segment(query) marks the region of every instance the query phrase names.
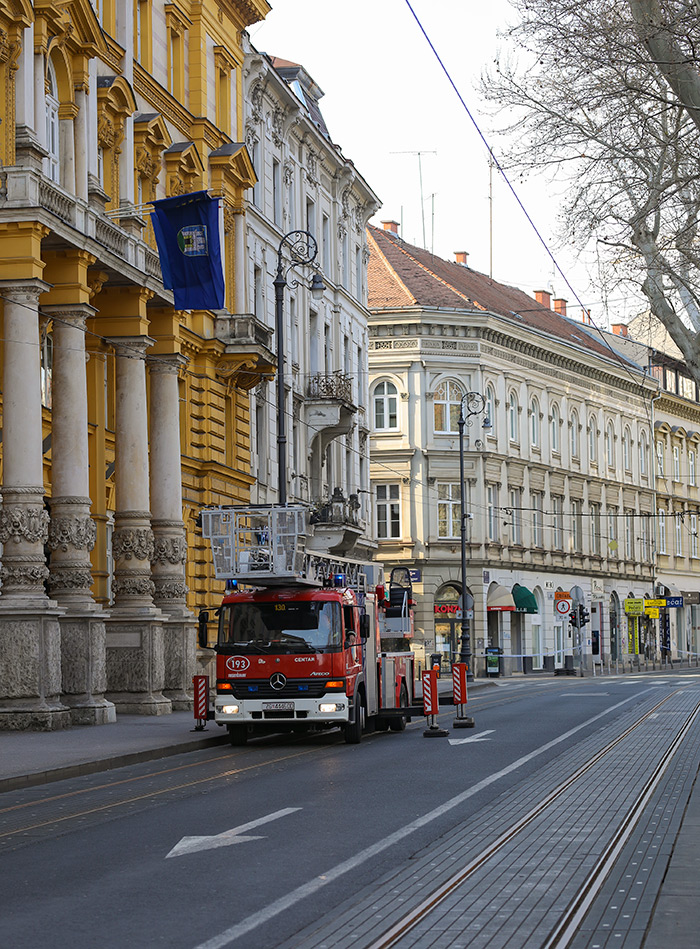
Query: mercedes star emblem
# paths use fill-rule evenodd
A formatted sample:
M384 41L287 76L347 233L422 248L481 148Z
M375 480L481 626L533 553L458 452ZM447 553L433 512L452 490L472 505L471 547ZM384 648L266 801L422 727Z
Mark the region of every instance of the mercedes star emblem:
M285 676L281 673L276 673L271 676L270 680L270 684L272 688L276 690L280 690L284 688L287 681Z

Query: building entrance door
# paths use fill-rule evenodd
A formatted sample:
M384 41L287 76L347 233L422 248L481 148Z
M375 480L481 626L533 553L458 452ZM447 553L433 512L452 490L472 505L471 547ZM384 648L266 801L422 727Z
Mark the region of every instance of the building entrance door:
M554 661L555 668L564 668L564 648L563 627L561 623L556 623L554 626L555 654Z

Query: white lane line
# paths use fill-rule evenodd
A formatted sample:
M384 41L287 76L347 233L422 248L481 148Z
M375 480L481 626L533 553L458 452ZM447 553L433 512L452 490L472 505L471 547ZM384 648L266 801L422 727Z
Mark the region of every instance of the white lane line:
M258 839L264 839L263 837L246 835L245 832L261 825L295 812L302 808L291 807L282 809L265 816L216 835L208 836L191 836L183 837L167 855L165 859L204 850L217 848Z
M284 912L302 900L315 894L325 886L335 881L408 836L422 829L427 824L439 818L499 780L568 739L576 733L630 702L638 700L641 692L610 707L491 775L430 811L400 828L396 831L366 848L317 877L300 886L198 946L194 949L221 949Z
M582 696L586 697L589 696L605 696L609 695L609 692L577 692L573 693L560 693L559 697L577 697Z

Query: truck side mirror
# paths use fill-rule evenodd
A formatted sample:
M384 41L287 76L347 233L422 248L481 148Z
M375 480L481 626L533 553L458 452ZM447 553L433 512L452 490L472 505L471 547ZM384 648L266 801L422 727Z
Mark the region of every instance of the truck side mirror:
M360 635L363 640L368 640L370 633L370 620L369 615L365 613L360 616Z
M198 620L198 643L201 648L208 648L208 635L207 630L209 619L209 611L204 609L199 611Z

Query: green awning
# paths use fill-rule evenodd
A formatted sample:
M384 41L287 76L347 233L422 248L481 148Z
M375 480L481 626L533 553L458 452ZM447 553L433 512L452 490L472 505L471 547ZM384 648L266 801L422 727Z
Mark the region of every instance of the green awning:
M512 592L516 612L535 614L539 613L539 609L535 595L526 587L516 583L513 587Z

